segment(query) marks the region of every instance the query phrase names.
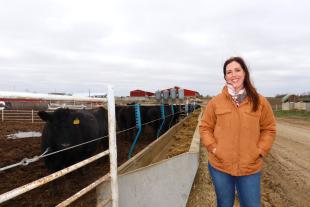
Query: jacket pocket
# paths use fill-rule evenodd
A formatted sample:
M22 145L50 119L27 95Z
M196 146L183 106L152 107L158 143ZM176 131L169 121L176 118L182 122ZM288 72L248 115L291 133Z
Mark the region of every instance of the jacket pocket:
M250 156L249 164L256 164L258 160L262 159L260 157L258 148L256 146L255 150L254 150L250 153L251 157Z
M215 154L213 154L215 158L218 162L223 163L227 162L227 160L225 160L225 156L223 155L223 151L222 147L218 144L216 146L216 150ZM224 152L225 154L225 151Z
M215 110L216 118L217 118L216 122L216 126L221 128L225 127L223 128L229 128L231 124L231 122L232 116L231 118L232 111L231 109L223 108L219 108Z
M249 129L250 130L255 130L257 133L259 130L260 123L259 122L260 118L260 114L255 112L249 112L245 111L243 115L244 117L243 123L245 128Z
M211 153L211 156L219 163L223 163L223 161L219 156L217 153L217 151L215 154Z
M223 159L220 157L218 153L215 153L214 156L218 162L223 163Z

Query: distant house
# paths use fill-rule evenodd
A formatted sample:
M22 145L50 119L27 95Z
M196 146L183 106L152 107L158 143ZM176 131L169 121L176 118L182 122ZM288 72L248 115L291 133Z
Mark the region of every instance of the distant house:
M154 93L142 90L137 89L135 90L130 91L130 97L147 97L156 95Z
M288 94L284 96L281 101L282 101L282 110L290 110L294 109L295 103L296 101L297 103L298 97L296 95L292 94Z
M298 102L299 101L299 97L293 94L289 94L285 95L282 99L282 103L291 102Z

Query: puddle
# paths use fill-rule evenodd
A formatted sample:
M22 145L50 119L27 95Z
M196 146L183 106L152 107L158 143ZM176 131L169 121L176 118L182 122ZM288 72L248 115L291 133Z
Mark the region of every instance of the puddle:
M35 132L29 131L31 132L18 132L14 134L7 135L7 139L15 139L24 138L37 137L41 137L41 132Z

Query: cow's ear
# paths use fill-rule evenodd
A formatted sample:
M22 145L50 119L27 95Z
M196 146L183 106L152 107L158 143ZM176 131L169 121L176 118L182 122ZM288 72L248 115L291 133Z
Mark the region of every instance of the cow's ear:
M53 118L51 114L47 112L43 111L39 111L38 114L38 115L43 121L47 122L48 121L52 121Z

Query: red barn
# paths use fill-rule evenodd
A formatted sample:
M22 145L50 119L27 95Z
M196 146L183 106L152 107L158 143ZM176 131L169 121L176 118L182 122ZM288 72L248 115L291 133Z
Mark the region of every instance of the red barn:
M141 90L137 89L137 90L130 91L130 97L141 97L152 96L156 95L154 93Z

